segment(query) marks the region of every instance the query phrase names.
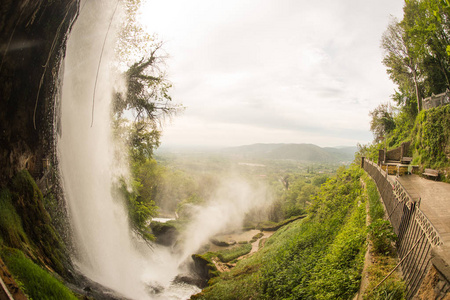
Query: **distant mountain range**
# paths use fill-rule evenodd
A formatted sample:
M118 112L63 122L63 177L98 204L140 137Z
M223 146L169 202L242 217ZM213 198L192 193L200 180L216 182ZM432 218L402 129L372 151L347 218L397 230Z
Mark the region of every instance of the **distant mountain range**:
M311 144L254 144L252 145L247 145L222 149L222 153L249 159L286 159L310 162L348 162L354 160L354 155L357 150L357 147L324 147L324 148Z

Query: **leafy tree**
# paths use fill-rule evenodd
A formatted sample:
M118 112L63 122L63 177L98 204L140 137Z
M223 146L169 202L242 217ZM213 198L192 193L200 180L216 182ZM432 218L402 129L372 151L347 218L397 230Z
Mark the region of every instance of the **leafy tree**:
M132 180L123 180L121 190L126 199L132 224L145 237L147 220L155 215L157 208L154 202L157 194L157 185L160 172L153 159L153 151L159 146L162 124L165 118L173 116L180 107L173 104L169 91L172 85L167 78L164 68L165 53L162 49L163 43L158 41L156 37L147 33L137 21L136 14L141 4L141 0L124 0L125 19L116 49L118 56L118 69L123 71L123 82L126 87L116 91L113 96L112 113L113 126L116 138L122 141L128 149L131 167ZM132 183L126 185L127 181Z
M394 83L398 85L402 97L393 97L400 104L407 105L416 100L418 112L421 110L421 89L420 85L423 78L419 68L419 58L414 50L411 39L407 34L403 24L399 22L394 17L382 37L382 47L385 51L385 55L383 62L387 68L387 72ZM410 96L415 95L415 100Z
M442 1L434 0L411 0L405 2L404 13L404 17L402 23L406 33L410 38L413 50L419 58L420 68L424 78L423 87L426 95L433 93L440 93L449 87L449 61L447 51L447 47L449 44L449 10L442 5Z
M398 84L398 89L393 96L394 101L412 116L417 115L413 105L417 106L417 111L421 111L421 97L443 92L450 87L450 8L446 0L406 0L404 8L404 15L402 21L392 20L382 38L382 47L385 51L383 62L387 66L387 71L394 83Z
M370 124L370 130L373 132L375 141L381 141L388 134L394 130L396 125L395 126L394 116L392 108L388 103L381 104L368 114L372 117Z
M121 138L127 140L131 150L130 156L133 161L138 160L142 162L152 157L153 150L159 146L159 142L161 127L165 119L174 115L181 107L173 103L169 92L172 85L168 79L164 67L167 56L163 50L163 42L159 41L157 37L145 31L137 19L137 12L141 4L141 0L125 0L124 4L126 17L119 36L119 40L116 49L119 61L118 69L123 70L123 81L125 88L114 93L112 108L112 113L116 128L121 125L127 129L122 131Z
M323 183L327 182L326 181L329 177L326 175L318 175L320 176L316 176L313 180L312 184L317 187L320 187Z

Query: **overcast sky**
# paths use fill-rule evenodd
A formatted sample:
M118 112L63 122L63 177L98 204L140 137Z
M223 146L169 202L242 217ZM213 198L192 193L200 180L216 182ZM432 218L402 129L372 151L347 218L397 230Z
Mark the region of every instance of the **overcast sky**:
M389 99L395 88L381 62L383 54L380 44L381 37L387 26L391 15L401 19L403 0L216 0L166 0L162 1L149 1L142 11L142 18L150 32L156 32L165 43L165 50L171 56L167 61L169 78L174 85L172 95L175 101L184 105L186 110L164 126L162 146L233 146L256 143L312 143L321 146L353 146L357 143L368 143L373 139L369 127L369 111Z

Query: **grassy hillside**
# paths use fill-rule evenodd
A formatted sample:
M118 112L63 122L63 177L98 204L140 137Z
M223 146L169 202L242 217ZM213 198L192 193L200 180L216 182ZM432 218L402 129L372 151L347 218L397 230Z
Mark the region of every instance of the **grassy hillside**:
M196 299L348 299L353 297L359 288L360 278L365 250L366 232L365 222L366 218L365 207L365 198L361 196L361 189L360 178L362 171L355 167L346 170L342 167L338 172L337 176L324 183L309 210L309 216L305 219L294 222L280 229L270 238L266 242L262 249L249 258L238 262L237 266L229 272L224 273L210 281L211 286L191 298Z

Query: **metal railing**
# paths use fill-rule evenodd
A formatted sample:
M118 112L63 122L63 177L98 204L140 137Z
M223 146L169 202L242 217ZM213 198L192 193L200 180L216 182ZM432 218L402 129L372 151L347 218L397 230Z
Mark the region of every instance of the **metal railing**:
M407 288L407 299L411 299L417 292L431 265L431 249L442 244L439 234L425 215L419 208L419 202L414 201L407 191L396 179L389 176L378 166L372 162L364 158L363 161L363 168L373 179L376 183L379 192L383 201L389 219L398 238L396 243L398 258L402 261L401 265L401 269Z

